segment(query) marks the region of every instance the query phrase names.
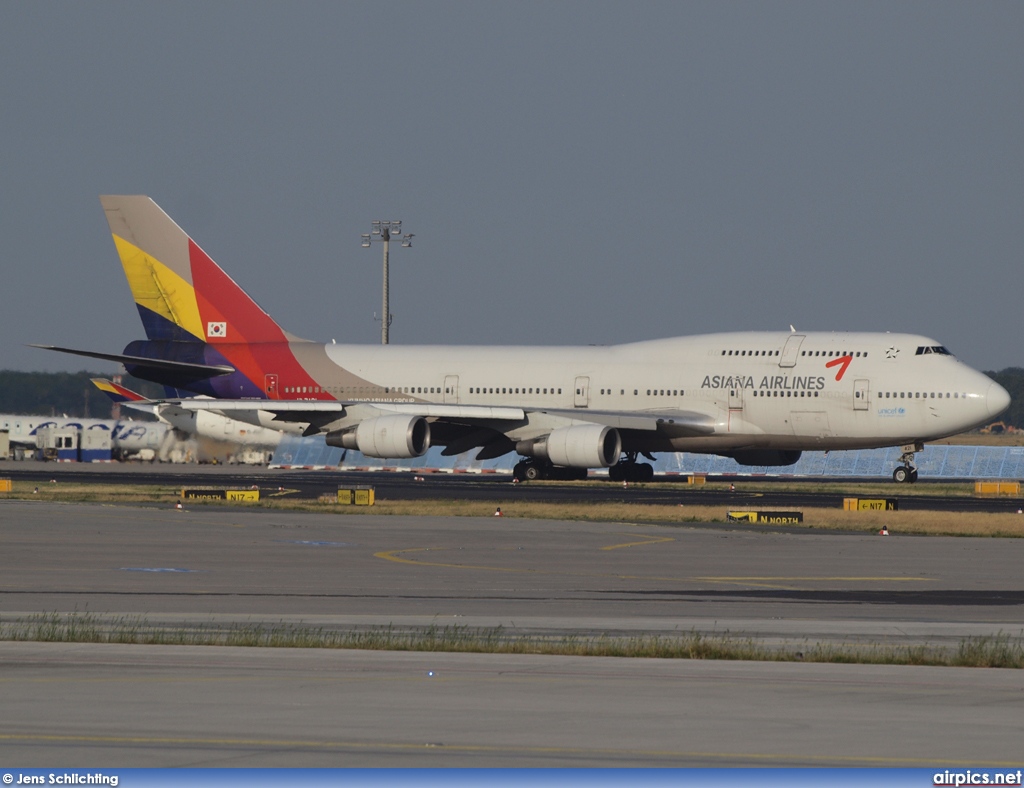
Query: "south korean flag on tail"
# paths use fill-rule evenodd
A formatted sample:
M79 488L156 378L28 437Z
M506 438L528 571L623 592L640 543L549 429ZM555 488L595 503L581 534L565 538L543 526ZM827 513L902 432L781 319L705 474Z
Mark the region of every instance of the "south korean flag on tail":
M207 323L207 339L222 338L226 338L227 330L226 322L211 322L213 321Z

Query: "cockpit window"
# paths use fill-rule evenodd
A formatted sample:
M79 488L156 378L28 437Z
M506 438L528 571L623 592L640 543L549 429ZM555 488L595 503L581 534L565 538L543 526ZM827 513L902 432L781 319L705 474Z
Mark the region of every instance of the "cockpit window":
M916 355L930 354L953 355L943 346L919 346L916 351Z

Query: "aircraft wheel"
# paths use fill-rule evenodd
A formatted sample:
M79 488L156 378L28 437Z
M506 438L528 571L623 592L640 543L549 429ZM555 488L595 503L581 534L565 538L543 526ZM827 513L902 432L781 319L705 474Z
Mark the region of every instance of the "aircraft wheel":
M533 481L541 479L543 475L540 467L534 464L527 464L523 471L524 480Z
M608 468L608 477L611 482L621 482L626 480L626 465L623 463L619 463Z
M520 482L525 481L526 479L525 470L528 463L520 462L514 466L513 471L513 478Z
M911 469L909 477L909 483L916 483L918 480L918 469Z
M637 480L643 482L649 482L653 480L654 476L654 469L652 465L644 463L641 463L636 465L637 475Z
M893 480L897 483L906 483L910 480L911 470L905 466L898 466L893 473Z

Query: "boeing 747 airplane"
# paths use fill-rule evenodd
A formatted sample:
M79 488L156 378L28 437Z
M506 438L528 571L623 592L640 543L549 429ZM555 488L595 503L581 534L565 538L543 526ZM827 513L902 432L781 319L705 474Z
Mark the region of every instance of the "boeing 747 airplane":
M654 340L602 347L325 345L299 338L285 331L147 196L105 196L100 198L148 339L131 342L120 355L41 345L45 348L121 362L132 375L165 385L171 403L184 410L211 411L259 426L302 435L324 434L328 443L381 459L422 456L431 445L443 445L447 455L478 449L479 460L517 452L522 458L513 470L518 479L586 477L587 469L607 467L612 480L651 479L653 467L637 460L657 452L702 452L728 456L745 465L790 465L802 452L901 446L904 454L892 477L900 483L917 480L914 456L926 442L962 432L991 421L1010 404L1004 388L956 359L938 340L908 333L738 332Z

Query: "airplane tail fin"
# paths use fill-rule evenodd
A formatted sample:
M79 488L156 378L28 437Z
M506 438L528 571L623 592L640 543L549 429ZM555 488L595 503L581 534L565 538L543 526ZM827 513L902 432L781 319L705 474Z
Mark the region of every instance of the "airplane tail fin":
M116 383L110 380L101 378L92 378L91 381L95 387L105 394L114 402L119 404L124 403L145 401L148 399L142 395Z
M145 412L160 418L160 406L142 395L110 380L101 378L91 378L93 385L110 398L113 402L138 411Z
M119 255L148 339L207 343L211 345L280 342L299 339L289 335L254 301L148 196L105 196L100 198Z

